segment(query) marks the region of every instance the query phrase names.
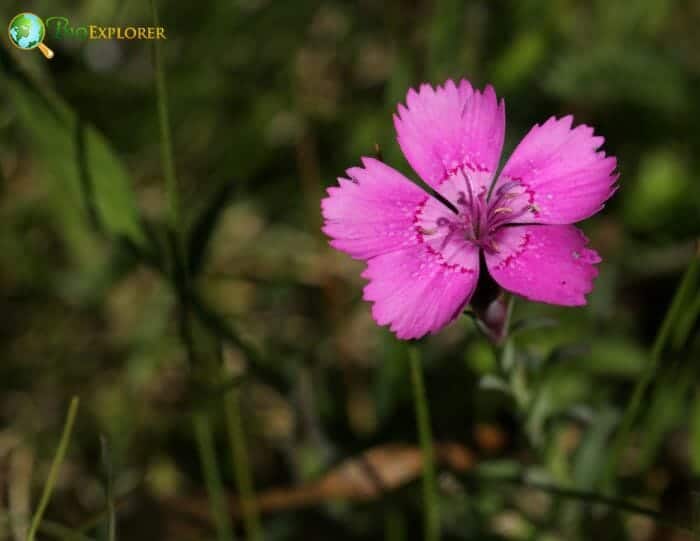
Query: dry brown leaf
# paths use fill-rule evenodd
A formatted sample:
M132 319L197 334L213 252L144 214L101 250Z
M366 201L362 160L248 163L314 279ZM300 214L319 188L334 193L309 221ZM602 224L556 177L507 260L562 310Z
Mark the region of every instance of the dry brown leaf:
M401 444L389 444L373 448L356 457L345 460L316 481L302 486L274 489L262 492L257 495L257 506L261 513L271 513L319 504L330 500L369 501L379 498L382 494L400 488L421 476L422 464L422 454L420 448L414 446ZM439 464L448 469L462 473L472 468L476 462L474 454L465 446L455 443L440 443L435 446L436 457ZM178 511L203 520L208 520L209 512L206 504L202 504L201 500L181 499L169 501L168 506ZM239 515L239 504L236 498L230 497L232 515Z

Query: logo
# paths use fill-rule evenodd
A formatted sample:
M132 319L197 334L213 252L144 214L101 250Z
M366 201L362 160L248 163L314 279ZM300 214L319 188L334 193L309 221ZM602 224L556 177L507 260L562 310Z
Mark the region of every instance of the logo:
M108 26L94 25L72 26L67 17L49 17L45 22L39 17L32 13L21 13L11 20L8 30L11 43L16 47L22 50L30 50L38 48L47 59L51 59L55 56L53 51L43 43L48 34L52 39L61 40L67 39L84 41L91 40L167 40L164 27L135 26Z
M21 13L13 18L9 24L8 31L11 43L21 50L30 50L38 48L47 59L52 59L54 56L54 52L42 42L46 36L46 28L42 19L33 13Z

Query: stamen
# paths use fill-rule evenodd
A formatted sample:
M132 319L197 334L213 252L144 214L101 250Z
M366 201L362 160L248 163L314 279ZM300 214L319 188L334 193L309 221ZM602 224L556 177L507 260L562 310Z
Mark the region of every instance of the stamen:
M514 211L510 208L506 207L499 207L493 211L493 214L506 213L511 213Z
M464 168L460 169L464 180L469 194L469 200L470 208L472 208L473 210L474 202L474 197L471 185L467 175L464 170Z
M494 198L489 201L489 208L498 207L500 204L504 199L508 199L508 195L510 195L510 192L505 192L499 189Z
M481 211L481 206L477 202L473 209L473 222L474 236L477 240L480 236L481 222L482 218Z

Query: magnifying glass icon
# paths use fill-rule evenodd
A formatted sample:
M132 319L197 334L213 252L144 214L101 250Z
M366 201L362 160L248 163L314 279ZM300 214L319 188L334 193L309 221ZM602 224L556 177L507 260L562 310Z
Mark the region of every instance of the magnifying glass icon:
M50 59L54 58L54 52L47 46L43 42L46 35L46 28L42 19L36 15L32 13L25 12L17 15L11 21L8 30L11 43L18 48L22 50L30 50L38 48L45 58Z

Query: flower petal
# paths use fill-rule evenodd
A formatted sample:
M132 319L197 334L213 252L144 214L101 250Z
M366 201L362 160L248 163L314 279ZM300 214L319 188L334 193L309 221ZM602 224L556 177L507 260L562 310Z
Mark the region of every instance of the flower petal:
M434 90L429 84L422 84L418 92L412 89L408 93L406 102L407 106L399 105L398 114L393 117L400 147L416 173L427 183L436 189L456 168L465 167L475 172L487 172L486 187L490 183L500 160L505 130L505 108L503 100L499 102L491 85L482 92L474 90L468 81L462 79L457 86L451 79Z
M599 150L605 138L593 135L593 128L585 125L580 125L572 129L573 117L567 116L560 119L552 117L542 125L535 125L516 148L506 164L494 188L495 195L499 188L515 184L521 187L516 201L529 206L529 211L513 222L521 223L570 224L584 219L598 212L616 189L614 185L618 177L615 173L616 159Z
M427 244L420 243L415 246L376 257L370 260L363 276L371 281L364 289L364 299L373 302L372 313L376 322L381 325L390 325L390 329L401 339L416 339L430 333L434 334L457 317L470 299L477 284L479 268L478 248L465 242L459 256L460 264L452 264L444 260Z
M560 305L573 306L586 305L585 295L591 291L599 270L593 265L602 261L595 251L585 247L589 241L578 228L568 225L532 225L507 227L501 228L494 236L497 253L487 251L485 257L488 269L495 281L505 289L531 300Z
M322 200L322 213L325 219L323 230L331 239L331 246L347 253L357 259L366 259L411 245L415 244L414 218L417 208L427 200L428 195L397 171L377 160L370 158L363 158L363 167L350 168L347 172L349 179L339 178L339 187L328 188L328 197Z
M418 338L442 328L459 314L462 307L469 301L477 282L479 266L478 250L458 235L449 235L449 227L425 231L423 221L432 227L440 212L452 213L395 170L374 159L364 158L363 166L347 170L348 179L339 179L340 186L327 189L329 196L322 201L322 210L325 221L323 231L332 238L331 245L355 258L369 260L363 276L371 281L364 289L364 299L375 303L372 310L375 320L382 325L388 325L402 339Z

